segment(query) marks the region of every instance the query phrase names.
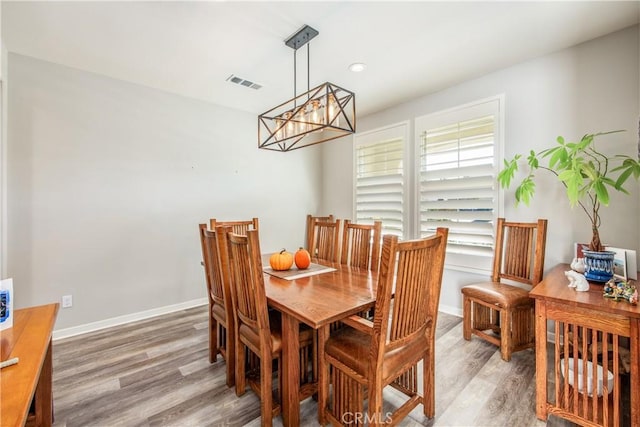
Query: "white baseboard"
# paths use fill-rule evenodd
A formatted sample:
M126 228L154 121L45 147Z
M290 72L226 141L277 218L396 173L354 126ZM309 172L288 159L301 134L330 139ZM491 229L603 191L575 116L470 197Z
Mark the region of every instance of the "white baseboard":
M202 305L208 304L208 300L206 297L180 303L125 315L77 326L53 331L52 340L56 340L70 337L111 327L145 319Z
M439 307L439 311L452 315L459 317L463 317L463 312L462 308L440 304Z

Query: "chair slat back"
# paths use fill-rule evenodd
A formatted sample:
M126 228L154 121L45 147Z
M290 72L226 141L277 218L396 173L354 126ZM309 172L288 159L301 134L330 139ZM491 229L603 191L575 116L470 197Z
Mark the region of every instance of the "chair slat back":
M376 349L372 356L376 358L380 355L409 343L416 339L426 339L435 332L443 271L448 229L438 228L435 235L415 240L399 242L397 236L384 235L375 309L372 349Z
M341 264L368 269L377 272L379 264L381 239L382 221L374 221L374 225L357 224L353 223L349 220L345 220L343 227L341 257Z
M547 220L541 219L534 223L508 222L499 217L497 223L493 273L492 280L497 282L501 279L506 279L535 286L542 278L544 263Z
M225 290L225 285L220 264L218 253L218 245L216 232L207 230L205 224L200 224L206 228L201 230L204 239L203 248L203 257L208 280L208 288L211 299L217 303L229 308L232 307L227 304L227 299L225 293L230 292Z
M229 261L233 302L239 327L243 324L251 328L258 334L264 334L264 342L269 342L269 326L266 296L262 271L262 265L258 234L258 230L249 230L246 235L235 234L227 227L225 231L218 227L216 228L222 232L219 237L221 245L225 245ZM225 252L221 250L221 255Z
M228 226L232 227L232 232L236 234L246 235L249 230L259 230L259 222L258 218L253 218L250 220L224 221L217 221L215 218L211 218L209 228L211 230L215 230L217 226Z
M312 242L309 251L312 257L333 262L338 262L339 258L339 248L340 242L339 238L341 220L337 219L333 222L325 222L317 221L313 223L313 231Z
M306 235L305 246L309 251L312 246L313 239L314 233L314 222L334 222L334 216L331 214L327 216L313 216L308 213L306 220Z
M207 290L210 297L211 290L211 281L210 274L209 259L206 245L205 244L205 240L204 233L207 229L207 224L199 224L199 235L200 239L202 256L203 260L202 259L202 264L204 268Z

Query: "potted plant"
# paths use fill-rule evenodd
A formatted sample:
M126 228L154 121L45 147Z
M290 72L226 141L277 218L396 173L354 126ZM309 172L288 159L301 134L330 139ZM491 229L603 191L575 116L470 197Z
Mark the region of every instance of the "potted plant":
M591 280L608 281L613 275L613 255L605 255L612 260L609 265L603 266L601 262L594 263L589 257L598 252L603 252L604 248L600 238L599 227L601 223L600 208L610 204L610 191L614 191L629 194L624 185L631 176L637 181L640 177L640 160L624 155L607 156L596 148L595 143L596 137L622 131L611 131L584 135L579 142L567 142L561 135L557 139L557 145L537 152L531 150L527 158L528 173L515 189L516 204L522 202L528 205L535 193L535 172L540 169L554 174L564 187L571 207L579 206L585 213L591 222L592 238L586 256L586 277ZM510 188L522 155L518 154L511 160L504 160L504 167L497 177L502 188ZM547 160L546 166L541 163L543 159Z

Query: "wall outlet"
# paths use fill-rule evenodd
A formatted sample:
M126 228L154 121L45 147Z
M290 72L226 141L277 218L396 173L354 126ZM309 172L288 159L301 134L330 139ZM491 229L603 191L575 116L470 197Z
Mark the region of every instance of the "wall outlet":
M66 295L62 296L62 306L63 308L67 308L72 307L73 303L72 295Z

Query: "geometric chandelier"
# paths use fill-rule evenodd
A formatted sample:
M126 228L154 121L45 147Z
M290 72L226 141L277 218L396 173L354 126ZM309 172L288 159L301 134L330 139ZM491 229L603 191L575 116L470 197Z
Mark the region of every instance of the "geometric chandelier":
M308 42L318 34L317 30L306 25L285 41L286 45L294 49L294 97L287 101L265 112L258 117L258 148L279 151L289 151L321 143L355 133L355 94L334 84L327 82L309 90L309 47ZM307 92L296 95L296 55L297 49L307 44Z

